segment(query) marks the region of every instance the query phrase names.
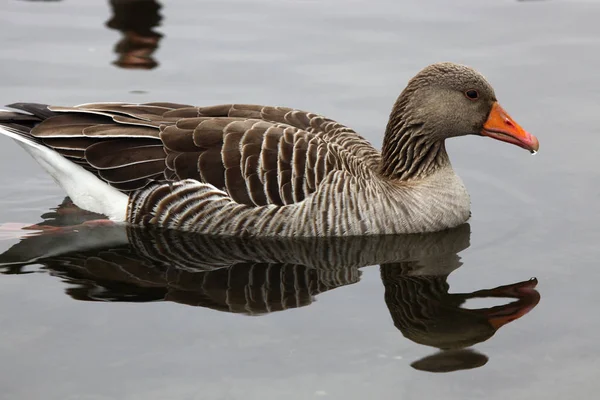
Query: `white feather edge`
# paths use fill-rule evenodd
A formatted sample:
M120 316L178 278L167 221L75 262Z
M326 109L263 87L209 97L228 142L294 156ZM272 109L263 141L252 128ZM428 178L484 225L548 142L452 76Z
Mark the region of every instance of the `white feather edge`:
M113 221L125 221L128 202L128 196L120 192L80 166L68 160L55 151L32 141L20 135L17 131L5 126L0 126L0 133L12 138L32 156L52 177L67 193L73 202L80 208L105 215Z

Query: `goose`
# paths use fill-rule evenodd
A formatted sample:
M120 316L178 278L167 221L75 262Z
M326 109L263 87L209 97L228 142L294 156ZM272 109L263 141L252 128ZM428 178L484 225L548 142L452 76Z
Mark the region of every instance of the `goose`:
M199 107L172 103L93 103L70 107L54 106L32 103L18 103L7 106L15 110L0 112L0 132L15 140L51 175L79 208L107 216L110 221L225 236L324 237L421 233L438 231L458 226L470 218L470 198L462 181L453 170L445 146L445 139L465 135L481 135L516 145L535 153L539 148L538 139L523 129L498 103L493 88L482 75L470 67L448 62L427 66L411 79L394 104L386 127L381 153L350 128L324 116L291 108L241 104L230 104Z

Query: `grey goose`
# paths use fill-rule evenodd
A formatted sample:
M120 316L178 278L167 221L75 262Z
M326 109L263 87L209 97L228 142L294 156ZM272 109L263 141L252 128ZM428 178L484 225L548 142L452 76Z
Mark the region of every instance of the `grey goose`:
M429 65L411 79L393 106L380 152L350 128L320 115L284 107L232 104L201 107L170 103L98 103L67 107L50 106L32 103L19 103L7 106L19 111L0 111L0 132L14 139L41 164L80 208L107 216L111 221L227 236L293 236L304 237L397 234L433 232L458 226L468 220L470 213L470 198L461 180L454 172L445 148L445 139L465 135L482 135L517 145L534 153L539 149L538 140L518 125L498 103L493 89L483 76L470 67L447 62Z

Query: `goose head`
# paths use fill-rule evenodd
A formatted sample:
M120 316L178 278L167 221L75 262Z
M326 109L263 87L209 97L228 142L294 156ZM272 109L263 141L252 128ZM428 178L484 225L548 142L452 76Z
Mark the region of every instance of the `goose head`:
M482 75L470 67L448 62L434 64L425 68L412 78L398 98L392 110L386 131L383 149L383 171L393 175L398 175L397 161L411 154L413 159L418 159L419 153L431 154L431 147L443 150L443 146L433 146L448 138L469 135L485 136L516 145L535 153L539 148L538 139L525 130L500 106L493 88Z

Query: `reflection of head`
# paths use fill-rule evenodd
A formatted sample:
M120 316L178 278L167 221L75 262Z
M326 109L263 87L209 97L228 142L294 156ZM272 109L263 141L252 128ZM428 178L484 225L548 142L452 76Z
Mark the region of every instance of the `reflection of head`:
M395 325L405 337L413 342L446 350L415 362L413 368L435 372L446 372L460 369L473 368L483 365L487 362L487 357L478 353L464 349L491 338L500 327L522 316L536 306L540 298L539 294L534 288L537 283L535 279L487 290L480 290L472 293L458 294L448 293L447 276L414 275L418 268L414 263L396 263L381 266L381 275L385 290L385 300ZM517 298L517 301L500 306L480 309L467 309L461 307L466 299L486 297Z
M460 307L464 300L448 294L449 287L446 281L446 276L406 276L398 265L386 265L381 267L381 274L385 289L385 300L395 325L405 337L417 343L443 349L465 348L488 339L495 333L495 329L489 324L487 319L483 316Z
M151 69L159 65L152 57L153 52L157 49L162 35L154 31L153 28L159 25L162 18L159 13L161 5L154 0L110 0L113 11L113 17L106 23L107 27L121 31L124 36L115 47L115 52L120 55L119 59L115 61L115 65L123 68L146 69Z

